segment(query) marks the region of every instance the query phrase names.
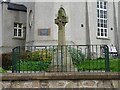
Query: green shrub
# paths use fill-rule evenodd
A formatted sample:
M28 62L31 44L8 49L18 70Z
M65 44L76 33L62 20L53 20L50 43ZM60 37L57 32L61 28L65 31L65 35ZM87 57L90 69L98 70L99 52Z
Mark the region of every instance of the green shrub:
M52 56L51 52L45 49L44 50L40 50L32 52L21 52L20 55L20 61L18 60L16 64L17 68L17 70L24 71L46 71L50 65L51 64Z
M43 51L37 51L29 53L31 52L29 52L27 56L30 56L31 59L35 61L51 61L52 59L52 53L51 55L50 51L46 50L41 50Z
M99 58L92 60L85 60L80 63L82 64L79 64L76 66L79 72L80 71L85 71L86 69L86 71L90 70L94 71L92 70L101 71L105 71L105 59L100 57L101 58ZM120 60L119 58L114 58L110 59L110 72L120 72L120 69L118 64Z
M8 72L1 67L0 68L0 73L5 73Z
M71 56L73 64L76 65L81 63L81 60L82 62L85 58L85 55L80 51L74 48L69 48L69 52Z
M40 61L47 61L52 60L52 53L51 55L50 51L46 50L37 50L39 51L29 52L21 52L20 55L20 59L21 59L24 60L22 59L27 60Z
M12 53L5 53L3 54L2 55L2 68L6 70L9 70L12 64Z
M26 59L31 57L30 54L30 52L21 52L20 55L20 59Z
M47 71L47 70L49 67L51 63L50 61L21 61L17 63L17 70L24 71ZM20 65L20 66L19 67L19 65Z

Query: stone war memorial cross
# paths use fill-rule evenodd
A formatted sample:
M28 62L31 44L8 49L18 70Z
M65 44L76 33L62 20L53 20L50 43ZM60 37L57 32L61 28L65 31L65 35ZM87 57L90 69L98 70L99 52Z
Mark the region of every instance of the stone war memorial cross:
M66 45L65 38L65 26L67 22L68 24L68 19L66 15L66 13L63 7L61 6L59 10L58 11L58 15L56 19L55 20L55 24L59 25L58 26L58 45Z
M63 7L61 6L58 11L58 12L57 16L55 20L55 24L57 24L58 28L58 56L57 54L58 58L57 62L54 63L57 63L57 68L59 66L60 71L61 70L66 67L66 64L64 63L66 60L66 56L65 58L66 54L65 56L66 50L63 49L65 48L61 45L66 45L65 36L65 26L67 22L68 24L68 19L66 15L66 13Z
M66 43L65 38L65 26L67 22L68 24L68 17L66 15L65 9L61 6L59 10L58 9L58 13L57 16L55 20L55 24L57 24L58 28L58 54L57 55L58 57L56 62L53 63L56 64L57 68L59 67L59 70L62 71L68 71L72 69L73 69L73 64L69 62L73 62L71 61L70 60L70 56L66 55L67 51L66 46L65 48Z

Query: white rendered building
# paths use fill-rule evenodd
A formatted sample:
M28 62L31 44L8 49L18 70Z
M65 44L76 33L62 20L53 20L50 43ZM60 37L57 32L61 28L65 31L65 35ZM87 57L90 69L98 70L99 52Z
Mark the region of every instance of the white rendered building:
M12 0L8 2L0 2L0 52L3 53L9 52L16 46L27 46L52 45L57 45L58 43L58 28L56 24L55 23L56 13L57 15L59 8L62 6L64 8L69 19L68 22L65 27L65 34L66 44L69 45L92 45L96 44L103 45L105 44L110 46L114 46L116 47L118 52L120 52L120 22L119 13L120 3L112 0L99 0L93 1L87 0L87 3L83 0L79 2L35 2L34 0L30 2L17 2L17 0Z

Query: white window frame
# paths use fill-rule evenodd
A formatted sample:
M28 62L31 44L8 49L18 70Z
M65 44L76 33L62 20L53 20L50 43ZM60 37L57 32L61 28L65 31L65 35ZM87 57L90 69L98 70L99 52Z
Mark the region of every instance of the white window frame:
M107 1L104 1L104 0L99 0L97 1L97 36L98 38L108 38L108 19L107 19L107 15L106 15L106 18L104 16L105 15L104 12L106 11L107 12L106 14L109 13L107 12ZM100 11L103 11L102 15L103 15L103 17L100 17L101 14L100 13ZM103 26L101 26L101 21L100 20L103 20L103 23L102 24L103 24ZM107 22L106 23L104 23L104 20L106 20ZM103 28L103 35L102 35L102 32L101 32ZM102 8L100 6L101 3L102 3ZM104 6L104 4L106 2L106 6ZM98 23L100 24L100 26L98 26ZM107 33L105 33L105 30L107 31ZM107 27L104 26L107 25ZM99 29L99 32L98 32L98 29ZM105 9L104 7L106 7ZM100 34L98 35L98 33ZM99 12L98 12L99 9ZM99 22L98 22L99 19ZM99 5L98 4L99 4ZM98 6L99 6L99 7ZM99 17L98 16L99 16ZM100 23L99 22L100 22ZM107 35L106 35L107 34Z
M16 23L15 21L14 26L14 37L17 38L23 38L23 24L21 23ZM21 30L21 36L19 36L19 30ZM15 28L17 30L16 36L15 33ZM15 23L17 26L15 27ZM21 27L18 26L21 25Z

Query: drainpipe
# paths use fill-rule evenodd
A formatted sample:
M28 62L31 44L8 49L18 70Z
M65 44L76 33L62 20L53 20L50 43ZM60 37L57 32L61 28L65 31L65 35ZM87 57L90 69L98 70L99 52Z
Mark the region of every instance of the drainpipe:
M91 57L91 51L90 47L91 43L90 40L90 36L89 23L89 19L88 8L88 4L87 0L86 1L86 6L85 4L86 8L85 6L86 10L86 14L85 12L86 16L86 45L88 45L87 50L87 58L90 59Z
M114 22L114 43L118 53L119 55L120 53L119 48L120 50L119 41L119 35L117 34L119 34L117 26L116 13L115 4L114 0L113 1L113 12L114 18L113 16Z

